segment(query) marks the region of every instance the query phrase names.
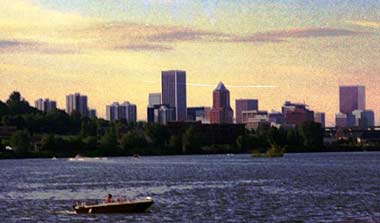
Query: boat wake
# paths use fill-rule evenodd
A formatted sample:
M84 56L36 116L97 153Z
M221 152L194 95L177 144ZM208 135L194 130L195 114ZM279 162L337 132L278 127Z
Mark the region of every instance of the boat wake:
M74 211L65 210L61 211L53 211L49 212L52 214L61 215L74 215L77 213Z

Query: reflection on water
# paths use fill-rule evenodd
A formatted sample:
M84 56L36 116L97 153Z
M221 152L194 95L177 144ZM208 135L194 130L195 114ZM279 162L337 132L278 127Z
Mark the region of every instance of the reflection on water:
M70 162L66 159L0 160L0 218L1 222L116 222L120 221L147 222L316 222L324 221L329 222L380 222L380 153L333 153L329 154L291 154L279 159L253 159L246 155L175 156L169 157L143 157L137 161L127 158L111 158L104 160L85 162ZM70 207L77 201L95 202L101 200L108 192L118 197L138 198L152 196L156 203L146 213L125 215L76 215Z

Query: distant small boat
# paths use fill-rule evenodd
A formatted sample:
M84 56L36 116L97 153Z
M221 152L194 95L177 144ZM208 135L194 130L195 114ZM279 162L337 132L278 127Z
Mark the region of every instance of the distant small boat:
M69 158L68 161L85 161L86 158L81 156L78 154L73 158Z
M79 214L85 214L106 213L140 213L145 211L154 203L152 199L153 198L147 197L146 199L133 201L115 202L90 205L84 204L74 205L73 207L76 213Z
M55 160L56 160L58 159L54 156L50 159Z
M95 158L89 157L83 157L78 154L73 158L69 158L68 161L101 161L108 160L108 158L106 157L93 157Z
M135 152L132 158L132 159L136 160L140 158L139 154L136 153Z

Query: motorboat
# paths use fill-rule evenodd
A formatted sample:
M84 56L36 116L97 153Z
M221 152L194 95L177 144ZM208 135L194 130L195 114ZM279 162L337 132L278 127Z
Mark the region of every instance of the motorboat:
M107 203L95 204L78 204L73 206L74 209L77 214L82 214L113 213L139 213L144 212L154 203L152 198L150 197L145 197L147 198L141 200L127 201L120 201Z

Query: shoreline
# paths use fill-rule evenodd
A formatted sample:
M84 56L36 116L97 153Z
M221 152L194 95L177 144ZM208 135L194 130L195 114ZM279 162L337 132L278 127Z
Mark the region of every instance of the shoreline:
M4 154L0 154L0 160L9 160L32 159L50 159L54 157L58 159L61 158L72 158L76 156L69 154L65 155L43 154L45 155L38 154L18 155ZM350 153L373 152L380 152L380 146L379 148L353 149L346 148L342 149L325 150L317 151L292 151L284 153L284 155L289 154L304 154L308 153L312 154L335 153ZM205 153L183 154L139 154L142 156L158 157L161 156L181 156L204 155L227 155L231 154L236 155L249 155L252 153L247 152L243 153ZM105 157L133 157L133 155L108 154L103 156L83 156L88 158Z

